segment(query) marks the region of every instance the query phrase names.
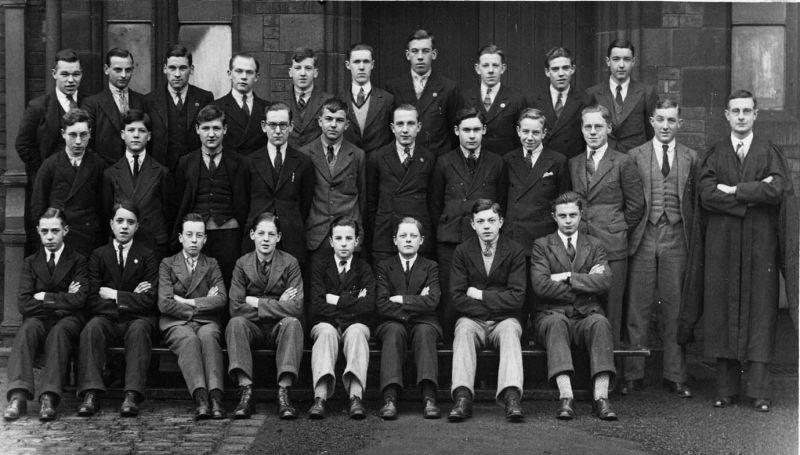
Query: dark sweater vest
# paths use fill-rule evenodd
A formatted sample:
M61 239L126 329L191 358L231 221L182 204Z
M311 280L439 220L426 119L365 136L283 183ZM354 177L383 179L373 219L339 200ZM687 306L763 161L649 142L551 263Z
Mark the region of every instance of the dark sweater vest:
M181 111L176 108L171 96L168 96L167 109L168 124L167 149L170 155L175 157L176 163L178 158L184 155L188 152L187 147L186 131L187 113L186 103L185 99Z
M651 159L651 167L650 171L652 184L651 195L651 208L648 218L649 222L653 224L657 224L662 215L666 215L668 221L670 225L676 224L682 220L680 209L680 202L678 194L677 167L673 164L668 175L664 178L659 167L656 159ZM675 159L672 163L676 163Z
M221 226L234 217L234 209L232 201L232 190L229 179L224 157L222 157L218 166L213 175L209 173L208 169L204 163L200 166L200 173L198 183L198 190L193 211L200 214L206 219L213 219L218 226Z

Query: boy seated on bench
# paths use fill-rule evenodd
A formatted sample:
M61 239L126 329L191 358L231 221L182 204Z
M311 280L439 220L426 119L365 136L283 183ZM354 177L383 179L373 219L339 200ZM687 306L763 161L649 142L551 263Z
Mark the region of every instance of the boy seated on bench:
M551 204L552 215L558 226L558 231L538 239L534 242L531 259L531 280L536 298L534 329L538 343L544 346L547 352L548 379L557 383L560 397L560 406L557 412L557 419L568 420L574 418L573 396L570 377L574 372L571 354L571 346L588 351L590 358L590 368L594 386L593 414L604 420L617 420L617 415L611 407L608 398L609 383L615 374L611 325L605 315L599 299L607 292L611 284L611 272L601 243L598 239L587 234L578 232L582 214L583 202L578 194L570 191L560 195Z

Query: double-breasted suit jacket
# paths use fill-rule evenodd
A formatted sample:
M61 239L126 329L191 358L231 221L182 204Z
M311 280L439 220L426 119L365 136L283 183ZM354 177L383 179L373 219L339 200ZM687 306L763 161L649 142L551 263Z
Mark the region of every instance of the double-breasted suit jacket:
M194 272L189 271L182 251L174 255L163 259L159 267L158 298L158 308L161 314L159 321L159 329L163 332L174 326L183 325L191 321L203 324L212 322L221 325L219 312L225 309L227 302L227 294L222 275L216 260L201 253L197 259ZM195 306L179 303L173 297L177 295L187 299L194 299ZM218 290L217 294L213 296L208 296L209 290L216 286Z
M250 226L257 215L269 210L280 217L281 233L280 249L294 256L301 263L305 262L307 249L306 240L306 225L315 191L316 172L310 156L287 145L284 160L277 181L274 177L274 169L266 147L250 155L250 162L248 179L250 184L250 202L246 219L246 226ZM253 242L248 238L243 239L243 250L248 251L253 249Z
M122 116L110 89L107 85L102 91L83 100L82 107L89 113L92 123L91 147L105 162L108 167L124 155L126 148L120 133L123 129ZM128 101L129 109L143 110L145 96L128 88Z
M375 271L376 277L376 305L378 315L382 321L395 321L405 324L413 324L424 323L435 327L441 338L442 330L437 315L437 309L441 295L438 266L435 262L422 256L418 255L407 277L399 255L394 255L378 264ZM390 302L389 298L395 295L403 295L403 304ZM425 287L429 288L428 294L424 296L420 294Z
M485 108L481 97L480 84L474 86L463 94L463 105L473 107L485 115L486 123L486 132L483 136L482 143L482 149L496 154L503 155L515 149L519 143L519 138L516 132L516 127L519 116L526 106L527 102L524 97L503 82L488 112Z
M397 222L404 217L410 216L422 223L423 228L421 234L426 238L421 247L422 252L434 251L435 240L431 213L432 207L431 190L436 157L418 143L414 150L412 160L407 170L398 157L396 144L393 142L370 154L367 160L367 207L366 226L372 228L371 238L372 251L381 252L393 252L397 249L392 240Z
M267 322L276 323L287 317L293 317L303 321L304 304L304 289L301 271L299 264L295 258L286 252L276 249L274 252L268 278L266 282L258 271L258 260L256 252L247 253L238 260L233 275L229 295L230 313L231 317L242 316L255 323L262 323ZM283 292L290 288L297 288L297 294L292 300L279 300ZM245 302L246 296L258 296L258 308L252 307Z
M65 150L47 158L37 173L30 204L32 215L38 218L49 206L63 209L68 221L70 230L64 241L86 257L105 240L107 224L104 217L105 211L102 205L102 199L98 197L101 191L105 162L92 151L88 150L84 154L77 170L73 168Z
M224 111L227 122L227 131L223 139L223 147L229 150L235 150L244 155L249 155L264 148L268 139L261 128L261 122L265 120L265 110L270 103L259 97L254 92L250 93L253 98L252 109L248 118L230 92L228 94L214 101L214 104Z
M452 149L457 144L453 132L456 114L462 103L460 92L456 83L432 70L419 99L417 98L411 73L407 72L401 76L391 80L386 85L386 89L394 98L394 109L403 104L410 104L416 107L422 127L416 139L417 143L430 151L436 156L442 155Z
M581 129L581 112L586 105L586 95L571 86L567 96L566 101L562 100L563 108L560 116L556 116L549 88L547 90L533 96L530 103L532 107L540 110L545 116L545 125L546 133L543 142L546 147L562 154L568 159L583 152L585 148L585 143Z
M297 96L294 85L290 91L290 97L289 106L291 110L294 127L290 133L288 142L290 147L296 150L299 150L319 137L322 132L318 121L324 102L332 98L333 95L326 93L319 87L315 87L312 91L310 96L307 100L304 109L301 110L297 104Z
M91 288L88 276L87 262L84 256L80 254L69 246L65 246L51 275L47 265L49 253L41 248L34 254L25 258L20 275L18 298L18 308L23 318L61 318L74 315L83 320L82 312ZM67 292L72 281L80 284L79 292L73 293ZM39 292L45 292L45 298L41 301L34 299L33 295Z
M25 164L25 169L29 179L29 185L33 182L36 172L47 157L64 149L64 141L61 135L62 123L62 118L65 112L61 106L53 90L30 101L21 121L15 144L15 148L20 158ZM79 91L76 102L79 106L83 99Z
M366 261L354 257L344 278L340 277L337 265L337 259L331 254L318 261L314 260L313 264L310 301L312 326L320 322L326 322L339 329L342 333L351 325L355 323L361 323L371 328L375 321L374 313L375 309L375 279L371 268ZM333 305L326 303L326 294L339 295L338 305ZM366 296L358 297L362 289L366 289Z
M607 79L599 84L587 89L588 105L600 104L608 108L612 115L613 126L608 138L609 146L619 151L625 153L629 150L653 138L654 131L650 123L649 118L658 102L658 96L654 87L634 80L630 80L627 95L624 100L621 114L617 114L614 107L614 100L615 94L611 93L609 82Z
M339 98L350 104L347 116L350 124L344 134L345 139L361 149L368 155L378 148L391 142L394 138L390 127L393 117L393 110L394 98L390 93L373 85L368 98L369 104L363 130L359 124L354 109L354 101L349 89L340 93Z

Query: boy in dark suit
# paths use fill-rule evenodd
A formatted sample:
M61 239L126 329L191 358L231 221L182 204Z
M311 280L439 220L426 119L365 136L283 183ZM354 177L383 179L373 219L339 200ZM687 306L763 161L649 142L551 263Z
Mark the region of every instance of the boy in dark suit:
M295 150L299 150L319 137L322 133L318 120L323 103L334 96L324 92L321 87L315 89L315 80L318 76L318 59L314 51L309 48L298 48L292 56L291 65L289 69L289 76L292 80L290 104L293 127L289 135L289 146Z
M253 371L252 348L265 345L276 348L276 379L278 383L278 414L281 419L296 419L299 413L291 403L289 390L297 380L303 351L304 336L302 327L304 294L302 274L297 260L289 254L276 248L282 237L279 219L273 213L267 212L255 217L249 235L255 246L255 251L246 254L237 261L232 280L229 297L231 319L227 327L225 336L229 355L229 374L239 387L239 402L234 412L234 419L249 418L255 410L255 404L252 394Z
M384 404L378 413L385 421L397 418L397 401L403 386L403 370L409 338L413 350L417 376L417 384L421 390L424 403L423 414L425 418L439 418L441 414L436 399L438 368L437 342L442 336L442 330L437 318L436 311L441 293L439 288L438 267L436 263L417 254L424 240L422 233L422 223L411 217L404 217L397 224L393 238L398 254L383 260L376 268L377 311L381 321L376 330L376 336L381 342L382 347L380 371L381 375L380 385Z
M265 110L269 103L255 94L254 88L259 76L259 63L253 56L243 53L235 53L229 61L228 75L231 81L231 92L213 102L225 112L228 122L228 129L224 142L224 147L229 150L235 150L244 155L249 155L258 150L262 150L266 143L266 138L259 127L264 119Z
M548 367L548 379L557 384L560 396L560 404L557 414L557 419L568 420L574 417L571 376L574 372L571 355L571 345L589 352L591 374L594 385L593 414L604 420L617 420L617 415L612 409L608 400L609 384L615 374L611 325L605 316L599 297L606 293L611 285L611 272L600 239L578 232L582 214L583 201L576 192L566 192L552 201L552 215L558 226L557 232L535 240L531 260L531 280L537 297L535 323L537 342L543 345L547 351Z
M369 360L369 347L370 327L373 321L371 313L375 310L375 279L367 261L352 256L359 241L357 220L340 216L331 223L329 242L334 251L332 256L327 256L313 263L311 287L312 324L311 337L314 341L311 362L314 391L314 402L309 411L309 418L322 420L326 415L326 401L333 392L335 385L335 366L342 345L346 364L342 379L346 391L350 399L349 414L352 419L363 419L367 416L362 400Z
M225 417L222 403L223 397L223 361L219 312L225 308L227 301L226 289L217 261L201 253L206 240L205 225L201 214L189 213L183 217L182 229L178 236L183 251L162 260L159 269L158 307L161 313L159 327L168 346L178 356L178 363L190 393L196 402L195 419L221 419Z
M72 352L77 344L84 319L81 313L89 292L85 258L64 244L64 238L69 230L64 212L59 209L49 208L42 213L37 226L42 245L38 252L26 258L22 266L20 278L18 304L23 321L14 338L11 354L8 360L8 406L4 413L4 420L15 420L27 412L27 400L33 398L34 382L33 368L35 357L41 347L44 352L44 366L41 373L42 385L39 396L40 406L40 420L49 421L56 418L56 410L62 391L62 384Z
M87 314L90 318L80 335L78 378L78 397L83 399L77 411L79 416L92 416L100 409L100 395L106 391L102 376L106 355L106 346L123 344L125 348L125 378L124 385L125 397L119 413L124 417L138 416L139 411L138 404L142 402L153 339L157 333L157 321L156 288L158 281L158 259L152 251L134 237L139 225L139 209L128 201L114 203L110 225L114 237L111 242L95 250L89 260L89 280L91 291L87 304Z

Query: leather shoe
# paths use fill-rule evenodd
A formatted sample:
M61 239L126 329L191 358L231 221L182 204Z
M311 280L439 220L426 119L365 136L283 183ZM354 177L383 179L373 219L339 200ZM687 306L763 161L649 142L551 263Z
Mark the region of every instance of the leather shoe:
M524 420L524 416L520 400L520 394L515 390L508 390L505 395L505 414L508 421L517 422Z
M686 383L664 380L663 385L669 392L681 398L692 398L692 393L690 389Z
M56 396L50 393L43 393L40 397L40 415L39 420L43 422L51 421L56 418Z
M624 382L618 392L622 395L628 395L633 393L643 388L643 382L640 378L639 380L628 380L624 381Z
M756 411L761 412L770 412L771 402L770 400L766 399L754 399L753 401L753 405Z
M17 420L21 416L27 414L27 398L24 393L14 392L11 397L8 405L4 413L4 419L7 421Z
M430 397L426 397L424 406L423 415L424 419L439 419L441 416L441 411L437 404L436 398Z
M215 389L210 392L211 418L217 420L225 418L225 413L223 405L223 399L222 390Z
M457 397L455 403L448 416L448 420L452 422L460 422L466 419L472 417L472 400L468 397L462 397Z
M351 419L360 420L366 418L366 410L362 403L362 401L360 397L355 396L350 398L349 415Z
M100 405L100 401L96 391L89 390L84 395L83 402L79 406L77 410L78 416L86 417L91 416L98 412Z
M575 414L573 406L573 398L561 398L560 401L560 406L558 410L556 415L557 419L562 420L570 420L574 418Z
M280 419L291 420L298 418L298 412L296 408L291 404L290 393L288 387L279 387L278 392L278 414Z
M728 407L736 403L736 401L737 401L735 397L727 396L721 396L716 398L714 403L714 407L721 408Z
M196 390L195 395L196 408L194 418L197 420L203 420L211 418L210 406L208 393L206 389L203 388Z
M596 416L602 420L613 421L617 420L617 416L616 412L612 409L609 400L606 398L599 398L601 399L594 400L592 413Z
M393 396L388 396L384 398L384 404L381 408L379 412L379 416L385 420L396 420L398 413L396 403L396 398Z
M315 397L314 402L308 411L310 419L316 419L314 420L324 419L327 415L325 403L326 403L326 400L320 397Z
M130 391L126 391L124 400L122 405L120 409L120 415L123 417L134 417L138 416L139 412L137 396L136 392Z
M233 419L249 419L255 411L255 407L252 396L252 386L250 385L239 387L239 401L233 412Z

